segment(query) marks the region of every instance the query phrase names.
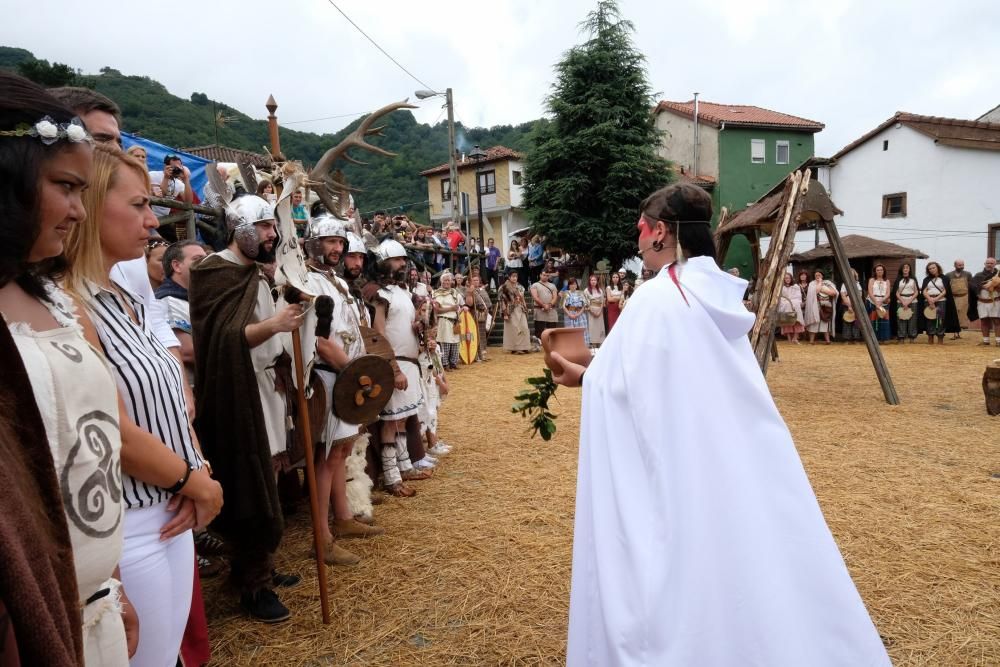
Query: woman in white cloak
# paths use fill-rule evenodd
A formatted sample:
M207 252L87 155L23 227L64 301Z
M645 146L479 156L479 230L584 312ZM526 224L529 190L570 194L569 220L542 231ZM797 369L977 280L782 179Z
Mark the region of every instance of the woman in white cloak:
M824 519L787 428L775 406L746 336L755 318L741 304L747 282L721 271L714 261L710 197L694 185L673 184L643 202L638 245L645 266L659 273L637 292L587 369L552 353L555 381L571 386L583 383L583 393L567 661L569 665L796 666L889 665L888 657Z

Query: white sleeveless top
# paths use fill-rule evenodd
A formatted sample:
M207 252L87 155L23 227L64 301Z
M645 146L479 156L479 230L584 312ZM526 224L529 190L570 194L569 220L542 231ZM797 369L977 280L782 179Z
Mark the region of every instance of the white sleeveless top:
M390 285L379 290L379 295L386 299L389 303L385 325L385 334L390 343L396 355L416 359L419 352L417 338L413 331L412 326L415 316L415 312L410 293L396 285Z
M128 664L117 597L118 582L111 579L122 553L122 526L123 506L120 458L121 440L118 419L117 386L103 356L85 340L72 312L71 302L61 290L49 282L45 289L53 303L44 303L60 326L48 331L35 331L26 322L7 322L31 383L33 394L43 420L60 488L73 550L80 605L84 608L84 640L87 663L116 665ZM105 587L112 593L84 607L86 600Z

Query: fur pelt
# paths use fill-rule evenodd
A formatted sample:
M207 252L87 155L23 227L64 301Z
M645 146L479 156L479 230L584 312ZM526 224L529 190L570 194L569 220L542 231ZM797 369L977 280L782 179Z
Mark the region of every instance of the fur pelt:
M351 453L346 460L346 471L347 479L346 490L349 507L353 516L359 516L365 519L371 519L373 515L373 506L371 500L372 481L365 471L367 461L366 452L370 437L366 432L354 441Z

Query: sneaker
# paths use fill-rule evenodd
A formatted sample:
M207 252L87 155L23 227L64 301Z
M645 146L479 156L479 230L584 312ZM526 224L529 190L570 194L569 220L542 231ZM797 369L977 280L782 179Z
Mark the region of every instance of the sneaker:
M197 554L208 557L228 555L228 549L226 545L223 541L206 530L196 535L194 541Z
M262 589L254 593L241 593L240 605L251 618L266 623L276 623L284 621L290 618L290 612L280 601L274 591L269 589Z
M438 459L434 456L428 453L425 453L425 456L423 460L429 461L431 463L435 465L438 463Z
M442 445L440 442L428 450L427 451L431 454L437 457L442 456L448 454L452 450Z
M215 560L196 554L196 559L200 578L205 579L211 578L216 576L221 572L224 567L222 560Z
M272 585L276 587L287 588L295 588L301 581L301 577L296 575L279 573L275 570L272 570Z
M412 464L416 470L430 470L435 467L435 463L431 462L426 457Z

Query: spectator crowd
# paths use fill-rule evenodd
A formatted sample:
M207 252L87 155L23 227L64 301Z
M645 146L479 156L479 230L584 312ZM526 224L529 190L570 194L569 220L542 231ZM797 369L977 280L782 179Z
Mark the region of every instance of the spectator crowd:
M980 272L973 274L965 269L964 260L955 260L953 271L946 273L937 261L928 262L923 278L917 276L914 266L908 262L902 263L894 279L888 276L884 264L876 263L872 268L872 275L864 286L858 280L857 270L852 269L852 279L864 301L865 313L856 313L849 298L847 283L838 286L819 269L810 272L803 269L794 278L791 272L784 274L778 309L780 332L789 342L799 343L801 334L806 333L811 344L819 334L828 345L838 332L850 344L862 339L860 318L868 318L879 345L894 340L900 343L914 343L922 333L930 344L943 344L947 334L953 341L961 338L962 331L978 324L982 338L979 344L1000 346L1000 279L995 258L987 257Z

